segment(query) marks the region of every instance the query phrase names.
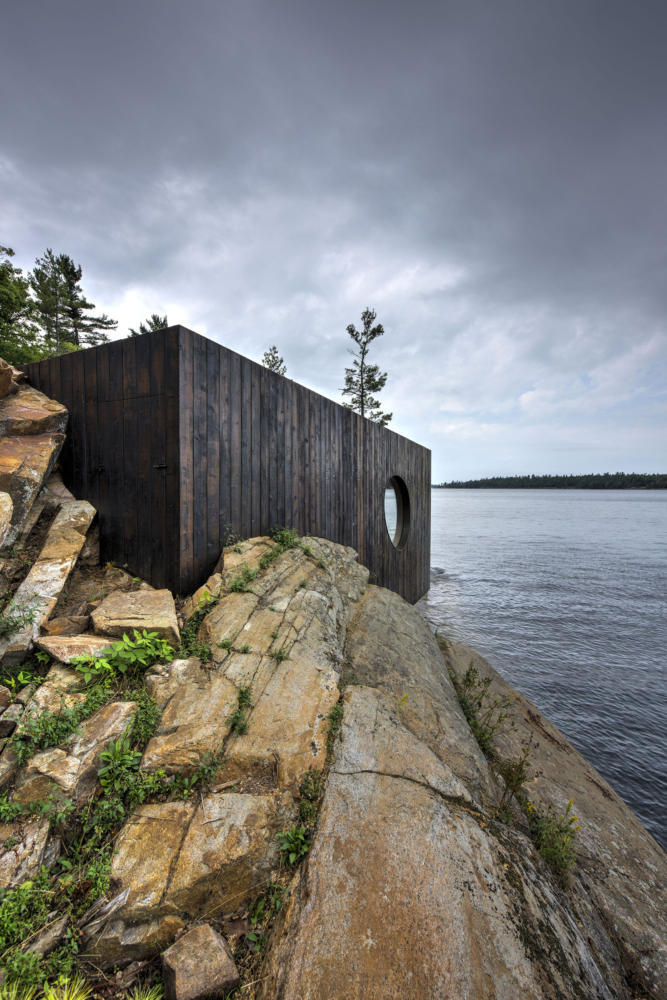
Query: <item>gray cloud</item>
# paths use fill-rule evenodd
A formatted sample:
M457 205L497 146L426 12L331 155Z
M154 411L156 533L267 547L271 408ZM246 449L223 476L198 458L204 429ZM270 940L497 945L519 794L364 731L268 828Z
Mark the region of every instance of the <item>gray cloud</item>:
M3 75L11 95L1 111L0 174L3 196L1 241L11 244L26 269L47 245L71 254L84 265L84 288L100 307L120 318L123 331L151 311L161 312L256 358L275 341L288 362L289 375L336 398L348 360L345 327L371 304L386 328L375 359L391 373L384 396L396 429L433 447L434 479L502 472L653 470L667 467L666 189L664 184L667 12L661 0L563 2L351 3L144 0L109 5L25 0L3 17Z

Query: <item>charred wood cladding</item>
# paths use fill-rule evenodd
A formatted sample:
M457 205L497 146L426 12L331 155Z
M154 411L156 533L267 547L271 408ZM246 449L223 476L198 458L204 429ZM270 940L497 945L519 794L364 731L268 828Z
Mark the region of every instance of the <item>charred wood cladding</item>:
M190 593L207 577L227 539L267 534L280 525L354 547L376 582L414 602L429 589L431 451L184 327L174 326L160 331L27 365L28 377L38 389L67 405L71 415L62 461L65 482L77 497L89 499L99 511L101 556L179 594ZM389 533L384 511L385 491L389 485L396 492L401 523Z

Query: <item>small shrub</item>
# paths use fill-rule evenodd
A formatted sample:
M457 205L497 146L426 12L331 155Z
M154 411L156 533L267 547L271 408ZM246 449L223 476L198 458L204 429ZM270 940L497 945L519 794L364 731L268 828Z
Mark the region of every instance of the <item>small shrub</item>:
M14 634L27 625L34 623L37 613L37 609L34 605L26 604L16 604L13 609L8 613L6 608L0 615L0 636L8 637Z
M102 685L98 685L88 692L84 701L71 707L62 706L58 712L35 714L28 709L24 712L10 741L18 759L19 765L23 764L38 751L57 746L78 729L80 723L89 717L108 700L108 694Z
M520 755L515 759L509 761L494 754L493 769L503 780L504 786L497 809L498 817L507 822L511 816L510 807L513 798L520 802L523 796L525 784L530 774L530 759L532 744L532 739L522 746Z
M317 814L317 804L321 794L322 778L322 771L309 770L303 777L301 782L300 789L299 817L305 823L309 824L313 822Z
M238 690L238 706L241 708L245 708L251 706L251 699L252 689L250 685L241 685Z
M496 697L488 704L487 700L491 679L481 677L478 671L471 662L463 678L459 678L452 669L449 673L458 699L467 721L480 748L487 758L493 756L492 740L503 724L509 717L510 700L507 696Z
M241 568L240 573L229 582L229 590L233 592L247 592L249 589L249 584L254 580L257 575L258 570L249 568L245 563Z
M307 836L305 826L298 827L295 825L290 829L277 834L276 838L279 842L283 863L293 865L299 862L308 852L311 842L310 838Z
M273 539L283 551L299 546L300 539L297 533L293 529L285 527L276 527L272 533Z
M531 803L527 803L526 810L532 839L538 851L552 870L561 884L565 883L567 874L574 866L576 861L575 840L576 834L580 827L577 816L572 813L573 803L570 799L562 816L557 815L550 805L545 813L540 811Z
M65 977L59 977L58 981L51 985L45 983L44 990L44 1000L88 1000L92 995L92 989L83 979L78 976L72 979Z
M162 987L158 984L150 986L145 985L139 986L135 986L128 995L128 1000L162 1000L163 994Z
M138 748L143 749L154 734L161 718L161 712L157 704L148 694L144 687L137 690L129 692L129 696L136 702L137 708L131 729L132 744Z
M278 664L284 661L289 657L289 653L286 646L284 645L276 649L272 649L269 654Z
M72 658L71 662L75 669L84 675L84 683L99 682L109 687L123 677L140 675L156 662L172 660L174 649L154 632L149 633L145 629L140 632L134 629L132 639L126 634L119 640L110 645L110 650L97 657L89 655Z
M118 793L123 793L133 779L138 768L142 753L131 748L129 736L125 735L109 744L108 748L100 753L100 759L103 765L98 771L98 777L103 789Z
M240 653L241 654L249 654L251 650L249 645L246 643L241 646L237 647L236 652Z
M341 727L343 715L343 706L339 700L332 708L327 717L329 722L327 738L327 751L331 753L337 736Z
M237 707L234 712L230 717L230 728L232 732L238 735L242 735L246 733L248 729L247 709L251 706L251 686L242 686L238 689L237 702Z
M204 662L208 662L211 658L211 646L198 638L198 631L205 617L217 604L219 599L207 592L200 599L198 608L190 618L181 632L180 643L177 656L184 659L191 656L200 658Z
M218 643L219 648L223 649L228 651L232 649L233 641L231 637L227 637Z

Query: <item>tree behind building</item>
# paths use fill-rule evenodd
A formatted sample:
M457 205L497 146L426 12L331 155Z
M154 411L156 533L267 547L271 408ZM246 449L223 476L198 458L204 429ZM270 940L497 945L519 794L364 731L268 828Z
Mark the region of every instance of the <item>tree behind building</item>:
M361 331L357 330L353 324L348 325L347 331L357 346L352 352L355 357L352 366L345 369L345 385L342 391L343 395L352 397L350 402L344 402L345 406L383 426L387 425L392 418L393 413L382 413L380 401L372 395L381 391L385 386L387 379L387 373L381 373L378 365L370 364L367 359L370 345L375 339L384 334L383 326L379 323L373 326L376 316L375 311L366 307L361 316L363 327Z

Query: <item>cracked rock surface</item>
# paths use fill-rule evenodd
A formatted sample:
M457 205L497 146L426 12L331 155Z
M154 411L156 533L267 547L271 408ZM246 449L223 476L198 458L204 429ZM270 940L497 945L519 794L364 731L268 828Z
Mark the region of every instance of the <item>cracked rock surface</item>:
M464 719L437 644L418 612L390 593L370 586L349 629L346 651L352 683L345 693L343 722L325 792L315 842L266 961L260 995L263 1000L342 1000L458 997L515 1000L519 997L583 1000L631 1000L639 995L663 997L650 907L637 903L635 927L641 929L645 953L653 949L644 969L628 960L627 936L611 925L608 912L596 905L590 871L572 877L566 889L560 887L526 836L494 819L496 800L488 767ZM649 834L636 839L636 871L656 861ZM607 873L598 872L598 891L603 893ZM640 971L644 994L635 992Z

